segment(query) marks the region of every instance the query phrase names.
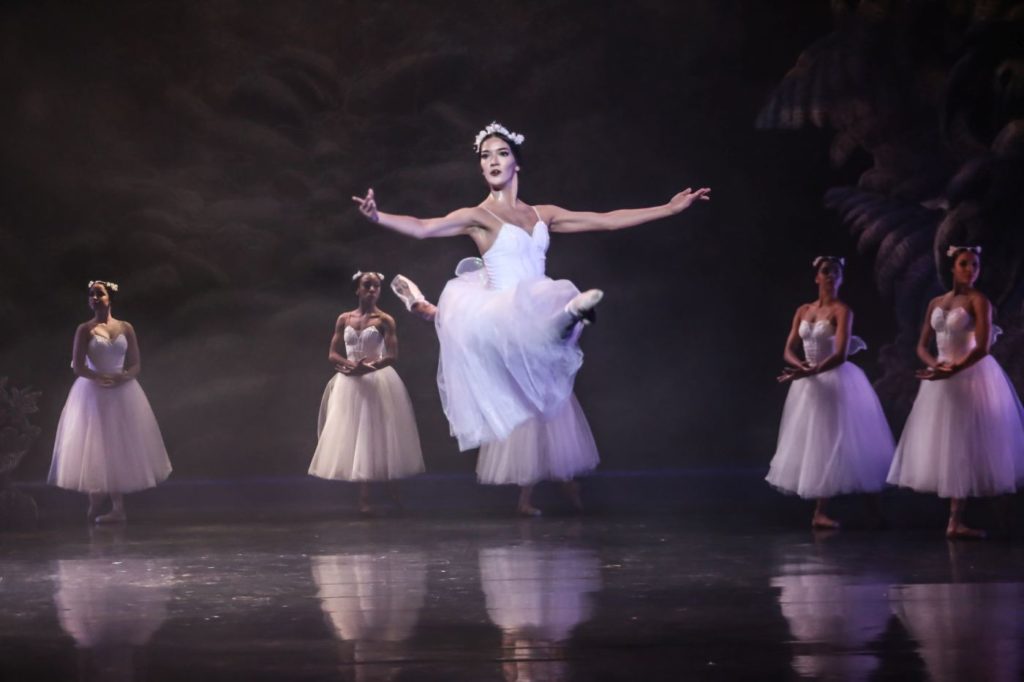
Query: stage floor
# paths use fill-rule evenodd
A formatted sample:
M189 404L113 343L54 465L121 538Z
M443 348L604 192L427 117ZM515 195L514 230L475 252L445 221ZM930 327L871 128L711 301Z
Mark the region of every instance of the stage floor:
M1024 545L1011 521L993 541L948 543L941 535L942 505L902 494L887 500L888 528L814 533L805 527L810 510L806 503L776 495L751 475L669 472L636 476L606 475L586 483L593 509L581 517L565 515L554 490L543 490L538 501L556 513L539 519L519 519L505 513L515 490L477 488L465 477L435 477L406 486L406 510L362 519L351 510L351 488L301 480L169 485L129 500L131 521L126 527L96 527L77 520L85 505L80 497L36 488L44 516L37 530L1 535L0 677L5 680L551 680L1021 680L1024 664ZM836 511L853 520L859 517L859 501L841 501Z

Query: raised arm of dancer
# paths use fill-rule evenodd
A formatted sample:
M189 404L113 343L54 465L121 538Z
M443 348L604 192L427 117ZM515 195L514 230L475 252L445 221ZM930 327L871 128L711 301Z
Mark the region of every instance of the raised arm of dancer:
M364 197L352 196L353 201L358 204L360 212L370 221L404 235L419 239L437 237L448 237L467 234L470 228L478 227L477 213L478 209L465 208L456 210L443 217L424 219L408 216L384 213L378 210L373 189L371 188Z
M667 204L652 207L636 209L622 209L604 213L572 211L553 205L538 206L537 210L551 231L564 233L617 230L636 226L680 213L690 207L695 201L710 201L710 188L701 188L695 191L688 187L673 197Z
M338 372L347 373L355 367L355 363L349 360L345 355L344 330L347 324L347 317L346 313L342 313L337 319L334 333L331 340L329 349L328 360L330 363Z
M123 330L128 345L122 374L115 379L119 382L123 382L136 379L140 373L141 369L141 357L136 334L132 325L127 322L123 322Z

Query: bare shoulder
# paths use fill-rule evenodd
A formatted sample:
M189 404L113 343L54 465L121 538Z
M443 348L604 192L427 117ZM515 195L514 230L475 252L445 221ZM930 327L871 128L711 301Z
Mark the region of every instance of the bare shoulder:
M395 329L396 325L395 319L389 314L385 312L381 311L379 315L382 325L391 330Z

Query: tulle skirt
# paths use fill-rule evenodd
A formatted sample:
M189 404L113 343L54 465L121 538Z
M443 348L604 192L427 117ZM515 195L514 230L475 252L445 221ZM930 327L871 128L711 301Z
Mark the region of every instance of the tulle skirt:
M352 481L376 481L403 478L423 472L425 467L411 401L403 383L392 367L385 368L360 376L335 375L328 383L322 400L318 426L319 440L308 473L319 478Z
M89 493L127 493L154 487L169 476L171 467L156 419L141 387L135 379L112 387L102 387L93 380L79 377L72 386L58 424L51 467L48 479L51 484L64 488Z
M479 483L529 485L545 480L569 481L577 476L595 469L599 462L599 455L588 423L574 395L570 395L565 404L550 417L530 419L516 427L506 439L483 444L480 449L477 465L477 475Z
M888 478L889 483L952 498L988 496L1014 492L1018 484L1024 481L1024 413L1019 399L1008 378L994 358L987 356L970 367L944 380L922 382L902 434Z
M542 277L523 280L511 289L491 289L483 278L459 277L448 282L440 298L435 322L440 343L438 382L443 407L461 451L508 437L517 426L532 418L552 416L563 407L571 394L575 375L582 364L582 353L577 345L579 326L565 339L565 305L580 292L571 282Z
M777 448L766 480L780 490L807 498L827 497L847 493L880 491L884 486L893 451L893 437L877 397L862 370L851 363L845 362L832 370L793 381L790 386L783 411Z

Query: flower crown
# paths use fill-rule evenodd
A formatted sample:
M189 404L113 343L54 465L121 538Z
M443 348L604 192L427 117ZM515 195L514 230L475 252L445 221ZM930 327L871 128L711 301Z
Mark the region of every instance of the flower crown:
M968 251L980 256L982 250L981 246L961 246L951 245L947 248L946 255L948 257L953 257L960 251Z
M512 132L498 122L494 121L477 133L473 146L476 153L480 152L481 145L484 139L493 134L498 134L506 138L517 146L522 145L526 138L521 134Z
M352 281L358 281L363 275L368 274L376 275L383 284L384 278L383 273L369 271L365 272L361 271L358 271L352 275Z
M845 268L845 257L825 256L818 256L813 260L812 265L814 268L818 268L820 264L826 261L830 261L837 262L841 267Z
M114 292L118 292L119 287L117 283L100 280L90 280L87 286L88 289L92 289L96 285L101 285L105 287L108 291Z

